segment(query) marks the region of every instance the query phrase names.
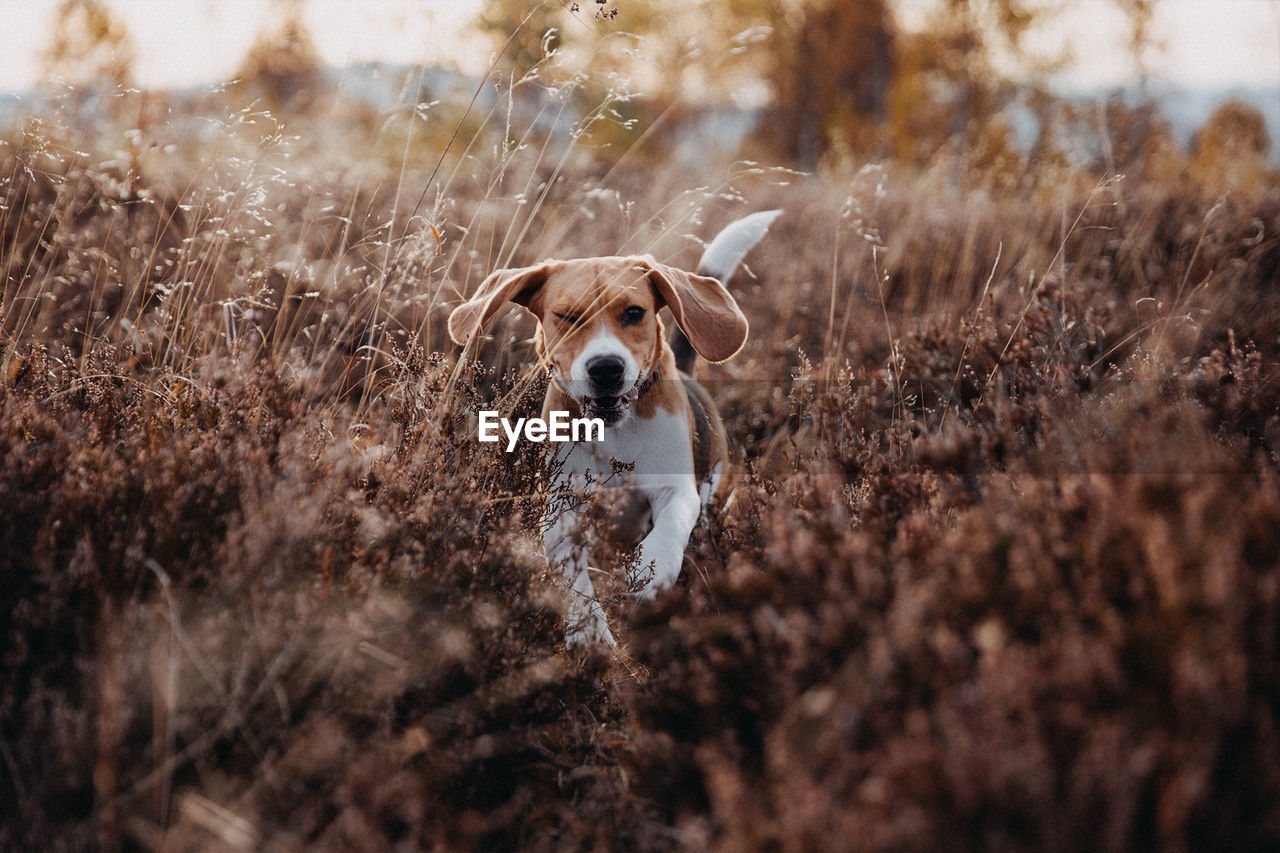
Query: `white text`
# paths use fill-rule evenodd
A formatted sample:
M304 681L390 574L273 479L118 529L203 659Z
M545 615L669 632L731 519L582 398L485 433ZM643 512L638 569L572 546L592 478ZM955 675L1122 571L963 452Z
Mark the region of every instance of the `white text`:
M603 441L605 422L599 418L571 418L568 411L551 411L549 419L535 418L517 418L514 424L495 410L481 410L479 414L479 426L478 433L480 442L499 442L499 425L507 439L506 452L513 452L521 433L527 441L538 443L546 441L559 442Z

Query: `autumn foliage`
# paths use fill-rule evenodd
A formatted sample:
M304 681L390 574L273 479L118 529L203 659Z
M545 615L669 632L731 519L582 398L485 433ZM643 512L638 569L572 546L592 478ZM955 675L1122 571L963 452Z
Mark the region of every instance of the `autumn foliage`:
M583 148L557 149L510 119L478 120L468 149L411 161L355 108L277 115L224 93L215 130L201 136L211 99L166 100L163 122L92 121L58 101L4 132L0 155L0 643L0 846L6 849L1269 850L1280 840L1280 302L1280 186L1250 112L1228 104L1200 133L1193 152L1164 160L1122 140L1131 115L1111 113L1106 145L1148 169L1139 181L1043 152L995 179L998 161L956 145L913 164L863 165L833 158L811 175L746 163L695 170ZM479 408L535 413L547 378L532 366L531 322L513 311L466 358L446 340L443 318L493 267L545 258L646 251L677 264L695 262L703 239L737 216L774 206L786 211L731 285L754 329L741 356L704 374L742 461L733 502L714 509L692 541L683 584L641 608L618 582L606 592L621 653L564 648L561 586L541 556L539 525L548 485L535 444L510 454L473 438Z

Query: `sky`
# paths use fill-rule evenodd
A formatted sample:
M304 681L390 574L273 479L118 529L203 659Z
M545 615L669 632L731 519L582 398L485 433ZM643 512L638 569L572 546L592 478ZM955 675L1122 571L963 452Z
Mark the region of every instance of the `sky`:
M307 0L308 25L326 62L336 66L371 60L393 64L450 63L472 73L486 67L492 49L469 28L482 0ZM1280 86L1280 0L1158 0L1155 34L1164 47L1150 62L1155 76L1185 89L1221 89L1236 86ZM141 50L133 68L137 82L145 88L184 87L217 82L231 76L258 32L272 19L270 0L106 0L124 20ZM1110 0L1079 0L1044 36L1047 41L1069 43L1076 60L1058 80L1067 89L1114 87L1133 81L1135 66L1124 48L1126 24ZM38 82L40 51L49 40L56 0L0 0L0 19L7 36L0 58L0 92L22 92ZM898 0L905 20L919 16L930 0Z

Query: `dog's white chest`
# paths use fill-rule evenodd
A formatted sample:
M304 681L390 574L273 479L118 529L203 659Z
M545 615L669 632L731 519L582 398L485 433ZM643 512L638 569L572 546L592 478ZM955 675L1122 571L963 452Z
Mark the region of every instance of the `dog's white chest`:
M682 414L671 414L659 410L653 418L632 417L615 427L606 426L603 441L570 445L562 470L562 474L597 484L628 484L644 490L646 484L666 485L674 478L692 478L694 473L692 452L687 417Z

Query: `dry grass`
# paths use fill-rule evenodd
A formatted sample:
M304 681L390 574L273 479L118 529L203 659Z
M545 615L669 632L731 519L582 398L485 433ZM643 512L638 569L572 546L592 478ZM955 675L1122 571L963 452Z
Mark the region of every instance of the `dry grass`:
M3 848L340 849L1271 849L1280 839L1278 600L1280 593L1279 183L1227 196L1192 181L1027 180L1025 188L984 189L980 172L955 187L950 164L922 174L834 166L811 178L751 166L694 176L635 157L612 169L586 148L550 149L491 116L432 174L412 139L339 113L280 121L247 109L207 130L178 106L132 144L120 124L97 122L92 133L56 111L9 135L0 151L0 579L0 801L13 804L0 827ZM528 372L530 322L512 314L465 363L443 336L446 309L493 267L541 258L648 250L687 264L720 223L772 205L787 212L732 286L756 330L744 355L708 376L746 465L733 507L698 534L689 582L641 611L615 599L625 656L575 655L562 648L559 589L544 567L536 535L545 478L532 450L510 455L468 438L468 415L494 402L535 410L543 381Z

